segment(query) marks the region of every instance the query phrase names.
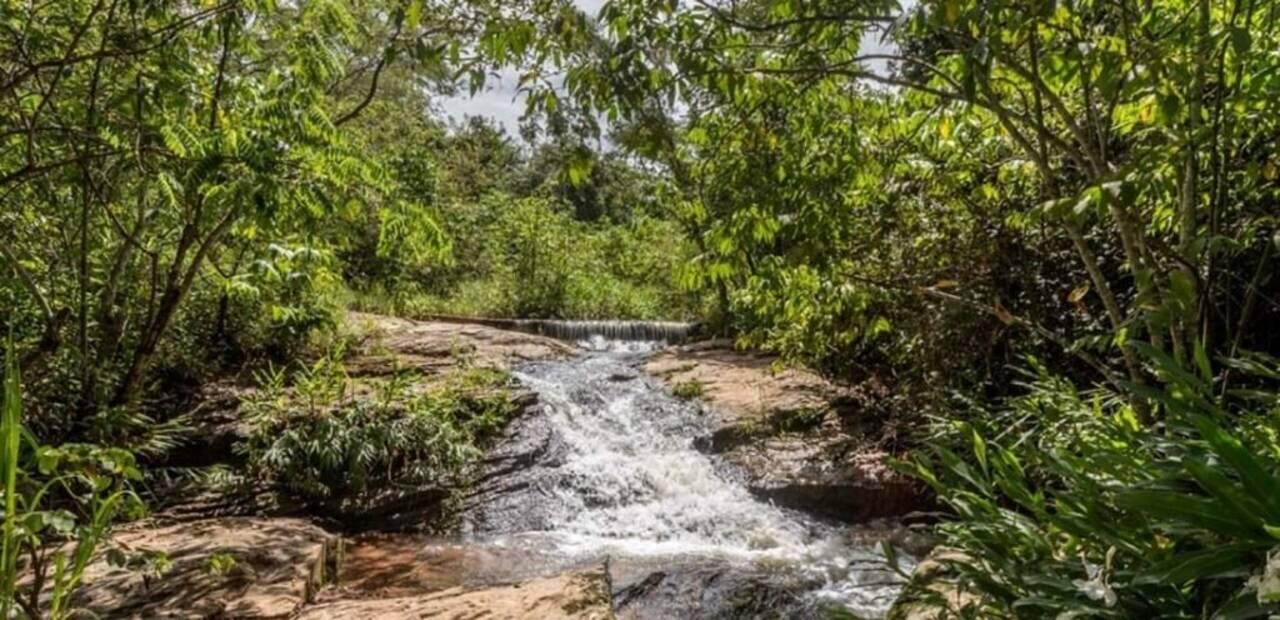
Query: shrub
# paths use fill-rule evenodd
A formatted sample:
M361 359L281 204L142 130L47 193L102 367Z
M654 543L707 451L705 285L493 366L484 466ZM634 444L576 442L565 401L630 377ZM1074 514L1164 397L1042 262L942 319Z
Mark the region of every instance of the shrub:
M372 385L372 394L359 395L344 371L339 350L293 375L293 390L286 390L284 372L265 372L261 391L245 403L254 430L240 448L246 456L250 472L308 501L359 499L397 485L442 485L450 482L461 467L479 455L479 444L504 422L515 408L501 386L507 379L503 373L473 368L446 379L443 384L425 386L409 372L399 372Z
M704 385L695 379L676 383L672 388L672 394L678 398L688 400L697 399L703 397L705 390Z
M84 571L117 517L139 515L143 508L140 501L130 488L130 482L142 478L131 452L117 448L105 448L90 444L36 445L23 425L21 384L12 340L7 349L0 436L0 489L3 493L0 538L0 617L62 618L70 616L70 598L79 585ZM19 574L32 577L25 588L16 588Z
M946 561L964 583L982 595L975 617L1106 617L1159 618L1257 617L1280 612L1280 467L1275 431L1280 430L1280 401L1274 388L1215 395L1208 375L1185 371L1162 354L1146 349L1165 381L1161 389L1137 388L1164 411L1163 424L1144 428L1124 398L1106 391L1084 392L1040 369L1026 396L1015 399L1005 411L940 425L927 453L907 468L930 484L954 515L938 528L944 544L963 552ZM1252 373L1261 386L1280 377L1280 361L1256 359L1229 363Z
M625 319L688 318L697 314L698 297L680 292L674 280L675 270L692 256L691 244L671 222L641 216L624 224L603 221L590 223L574 220L562 204L543 198L511 198L501 194L489 194L477 202L450 206L442 220L448 224L446 232L455 241L453 260L415 284L359 297L358 304L378 311L416 315L439 313L479 316L503 316L582 319L621 318Z

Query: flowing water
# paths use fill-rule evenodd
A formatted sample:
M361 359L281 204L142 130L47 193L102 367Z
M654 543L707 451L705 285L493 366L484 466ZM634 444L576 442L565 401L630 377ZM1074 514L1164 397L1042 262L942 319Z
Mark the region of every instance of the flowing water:
M582 320L561 320L519 319L512 322L513 328L549 336L557 339L573 341L589 346L593 343L627 343L643 345L660 342L669 343L684 341L698 330L697 323L658 321Z
M642 343L610 343L597 339L582 343L586 352L572 360L530 363L515 373L519 382L538 395L539 407L513 422L505 440L491 456L484 477L462 513L464 533L474 543L508 550L507 556L531 572L607 560L612 573L615 601L625 618L759 618L825 617L832 608L844 609L860 617L881 617L902 585L899 576L888 569L876 545L861 538L855 529L829 524L755 499L739 481L733 469L695 448L695 439L708 433L699 405L681 400L637 369L650 345Z

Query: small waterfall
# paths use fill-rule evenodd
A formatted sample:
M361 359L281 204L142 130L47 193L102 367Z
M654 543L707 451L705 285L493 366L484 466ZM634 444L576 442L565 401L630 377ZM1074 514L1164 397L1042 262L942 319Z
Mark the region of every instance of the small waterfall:
M462 530L470 541L488 544L502 554L519 554L508 564L529 566L586 565L608 559L617 606L637 620L749 618L821 619L837 608L861 618L882 618L904 583L873 543L860 541L855 531L774 506L753 496L730 467L696 448L697 440L709 431L699 405L678 398L638 369L646 349L590 349L574 359L528 363L514 373L516 380L539 396L539 410L514 420L502 447L490 453L490 469L463 508ZM564 322L558 337L600 339L604 322ZM615 334L636 333L652 337L676 334L614 323ZM913 561L905 559L902 566L909 571Z
M576 320L495 318L458 316L445 314L427 314L419 317L425 320L452 323L485 325L494 328L527 332L579 343L586 343L596 340L636 343L641 342L671 344L685 342L700 335L702 324L697 322L618 320Z
M540 320L528 319L514 321L517 329L573 342L589 341L596 337L614 341L634 341L676 343L685 341L695 333L698 324L694 323L659 321L589 320Z

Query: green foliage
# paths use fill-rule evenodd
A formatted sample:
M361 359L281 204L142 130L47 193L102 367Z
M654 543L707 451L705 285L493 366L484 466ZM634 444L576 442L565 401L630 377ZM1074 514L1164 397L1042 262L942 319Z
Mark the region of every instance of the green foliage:
M705 392L705 387L699 380L690 380L678 383L672 387L672 394L678 398L689 400L702 398Z
M0 299L8 310L0 327L13 330L32 376L30 418L42 434L61 433L76 439L83 419L103 409L145 402L163 387L203 379L225 366L261 356L288 358L306 341L306 334L331 323L338 273L352 288L399 287L442 262L448 246L436 218L440 129L429 113L434 95L452 93L458 75L479 86L496 63L521 62L505 45L527 41L534 26L548 28L568 17L563 2L533 3L513 13L508 2L350 1L183 3L122 3L72 0L1 8L0 52L7 61L3 93L13 104L0 111Z
M244 403L253 429L248 439L237 448L245 454L251 473L309 501L358 501L383 491L404 486L441 486L453 481L459 469L479 455L480 444L501 426L515 408L502 388L507 376L487 369L471 369L449 377L444 384L424 385L413 371L402 371L368 388L373 394L355 394L356 385L347 378L339 349L292 375L292 387L286 387L284 371L266 372L260 391Z
M225 576L237 568L238 563L234 556L228 553L216 553L209 556L206 561L206 570L211 574L221 576Z
M143 505L128 485L141 478L132 453L126 450L85 444L38 445L23 426L22 387L11 339L6 354L3 403L0 413L0 478L3 482L3 533L0 537L0 617L63 618L71 616L70 597L79 586L85 569L116 518L139 515ZM20 576L31 576L29 584L19 589L16 585Z
M917 3L903 11L896 2L659 3L615 0L603 7L601 36L577 48L549 38L542 53L568 67L563 91L545 88L528 97L533 110L582 108L627 127L621 145L667 172L679 192L670 211L698 248L683 283L717 296L728 323L749 344L768 347L850 378L886 373L940 402L947 386L998 391L1009 383L1005 368L1027 349L1111 385L1149 379L1127 341L1143 340L1190 366L1200 341L1211 358L1242 349L1273 350L1276 340L1258 326L1277 311L1258 296L1276 276L1272 242L1277 169L1264 145L1273 140L1280 83L1273 68L1278 26L1269 10L1254 2L1044 2L940 0ZM863 43L877 34L893 45L870 54Z
M981 615L1028 617L1252 617L1280 612L1280 592L1274 580L1280 550L1280 459L1276 458L1275 432L1280 428L1280 409L1272 391L1261 400L1239 392L1220 402L1197 375L1184 371L1168 357L1149 350L1167 383L1160 389L1143 390L1167 412L1164 429L1144 428L1122 396L1104 390L1086 394L1041 368L1027 395L1014 399L1004 412L977 415L966 421L940 421L935 429L939 438L907 469L928 482L954 515L938 528L945 545L962 550L964 557L948 563L980 595ZM1280 366L1274 359L1247 362L1274 377Z
M487 194L479 203L454 205L447 210L445 231L454 239L455 263L430 277L425 291L397 291L380 303L371 297L356 301L377 309L415 315L438 313L478 316L506 316L540 318L687 318L697 310L697 297L681 293L673 279L680 263L690 255L690 248L670 222L641 216L622 224L580 222L550 200L538 198L514 198L501 194Z

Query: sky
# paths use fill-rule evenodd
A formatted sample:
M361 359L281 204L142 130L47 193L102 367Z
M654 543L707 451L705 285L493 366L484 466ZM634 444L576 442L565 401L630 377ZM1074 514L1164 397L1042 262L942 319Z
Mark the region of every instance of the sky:
M445 115L459 121L468 116L485 116L497 121L505 128L508 134L514 136L518 135L519 119L524 110L524 98L517 93L518 76L515 71L504 71L499 73L497 78L488 80L485 89L473 96L468 96L465 92L457 96L446 98L439 103ZM606 0L574 0L574 4L591 16L596 16ZM880 44L876 37L868 37L863 43L864 52L870 53L886 51L886 47ZM901 2L903 8L908 8L915 4L915 0L906 0Z
M460 121L466 116L485 116L497 121L505 128L508 134L514 136L518 135L519 119L524 110L524 98L517 93L518 74L514 71L504 70L498 74L498 78L486 80L486 88L474 96L470 96L464 92L460 95L444 99L441 103L441 107L446 115ZM590 16L596 16L606 0L573 0L576 6Z

